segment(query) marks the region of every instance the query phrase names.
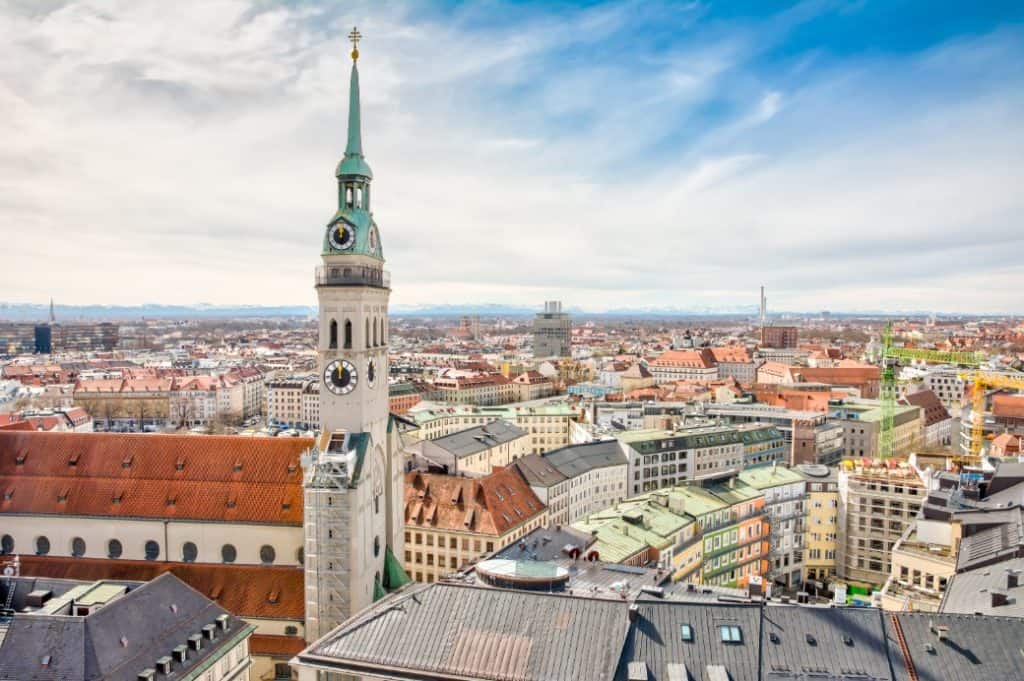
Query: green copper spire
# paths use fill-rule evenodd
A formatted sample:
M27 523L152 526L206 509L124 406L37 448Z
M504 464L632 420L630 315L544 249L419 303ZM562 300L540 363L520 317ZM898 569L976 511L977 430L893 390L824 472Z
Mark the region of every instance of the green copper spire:
M336 176L361 176L367 178L372 178L372 171L364 159L361 138L361 125L359 79L357 65L357 61L359 56L358 45L361 35L356 28L348 36L354 45L351 54L353 61L350 78L350 84L347 144L344 157L337 167Z

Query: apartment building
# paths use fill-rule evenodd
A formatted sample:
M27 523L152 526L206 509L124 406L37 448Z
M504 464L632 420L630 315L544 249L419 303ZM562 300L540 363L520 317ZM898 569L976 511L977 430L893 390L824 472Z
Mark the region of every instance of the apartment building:
M419 428L409 433L411 440L434 439L473 426L485 424L498 419L513 423L530 434L529 452L538 454L570 444L571 426L579 417L579 411L565 402L535 406L511 405L496 407L484 407L464 405L438 408L417 408L409 412L408 416Z
M628 461L620 443L616 439L568 446L542 455L530 454L513 463L513 467L526 481L548 508L550 522L557 525L568 525L589 514L603 510L623 500L627 495L627 481Z
M844 461L838 472L840 556L837 567L838 577L851 582L879 587L885 583L891 572L893 548L920 510L926 496L924 484L910 465L903 461L892 460L888 461L859 459Z
M530 401L544 398L555 394L555 388L552 380L536 371L526 371L512 379L514 401Z
M648 367L650 372L659 384L680 381L710 382L719 378L719 371L713 354L710 349L705 348L698 350L671 350L664 353L651 362Z
M960 377L964 370L954 367L941 367L930 370L923 378L923 384L926 389L932 391L943 405L954 414L958 414L963 403L968 382Z
M570 357L572 334L570 314L562 311L562 305L560 301L544 301L544 311L536 315L533 325L533 354L535 358L562 357Z
M756 371L757 365L746 348L742 346L731 345L720 347L713 347L709 348L718 370L718 378L733 378L741 384L747 386L754 384L756 380Z
M391 413L400 414L405 414L422 400L422 396L413 383L406 382L389 385L389 406Z
M266 382L266 417L269 425L306 429L314 428L319 422L319 381L310 376L275 379Z
M900 404L916 406L922 410L924 419L922 444L926 447L949 447L952 443L955 420L936 394L930 390L925 389L917 392L907 394L899 400Z
M757 424L744 424L732 426L705 426L674 430L653 429L623 432L617 437L624 444L629 464L629 477L630 495L661 488L692 480L706 480L729 477L751 464L783 459L784 450L782 435L772 426Z
M501 469L476 479L419 472L407 473L405 488L405 533L404 566L407 573L419 582L433 582L471 562L477 560L513 543L526 534L547 524L547 510L523 479L511 469Z
M484 425L472 427L431 440L419 441L407 447L407 451L412 452L415 463L431 470L440 470L447 474L480 476L490 474L495 467L504 467L529 453L530 441L529 433L515 425L503 420L495 420Z
M838 551L839 513L838 472L837 468L818 465L802 465L795 468L806 477L807 498L806 502L803 574L803 582L819 591L825 589L836 573L837 555Z
M787 349L796 348L798 344L799 336L798 328L793 326L762 326L760 330L760 345L767 348Z
M900 611L908 610L928 612L937 612L949 581L956 572L957 550L960 538L960 528L958 524L936 519L916 518L906 528L893 547L890 574L882 589L882 607L887 610Z
M468 404L485 406L506 404L515 401L517 392L512 381L499 373L490 373L462 375L443 372L433 379L434 393L441 402L456 404Z
M843 458L876 458L879 454L878 445L882 414L881 406L876 400L862 402L846 402L832 407L829 416L833 423L843 427ZM924 445L924 412L920 407L912 405L896 405L893 420L894 449L897 456L907 456L914 448Z
M777 583L789 588L801 585L803 581L803 564L805 549L805 519L807 511L807 480L799 471L776 465L750 467L739 473L738 480L763 494L765 507L770 527L769 552L768 556L769 566L767 576Z
M784 454L779 460L793 465L804 463L837 464L842 457L844 431L841 425L829 422L827 414L822 412L798 410L755 403L751 404L718 404L709 406L704 410L707 416L724 418L730 423L759 423L773 425L783 436Z

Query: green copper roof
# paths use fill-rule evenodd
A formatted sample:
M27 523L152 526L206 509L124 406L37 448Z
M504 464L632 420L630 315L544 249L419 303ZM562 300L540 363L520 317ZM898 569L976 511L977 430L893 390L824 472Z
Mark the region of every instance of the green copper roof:
M374 580L373 593L373 601L376 602L383 598L387 595L381 584L379 580L375 578Z
M336 171L336 176L361 176L368 179L372 179L372 172L364 158L361 137L361 120L359 82L357 66L353 63L350 79L350 91L348 125L348 136L345 154Z
M393 591L409 583L411 580L399 561L395 557L389 544L386 548L384 572L383 577L383 587L389 591Z

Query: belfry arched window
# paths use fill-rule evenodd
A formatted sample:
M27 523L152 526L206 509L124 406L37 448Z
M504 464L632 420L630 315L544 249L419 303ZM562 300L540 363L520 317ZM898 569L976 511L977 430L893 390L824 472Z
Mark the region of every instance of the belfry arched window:
M365 347L367 348L371 347L370 342L371 338L370 329L370 320L367 318L365 321Z
M378 329L377 320L375 319L373 323L373 329L372 333L373 337L373 347L376 347L378 344Z
M353 188L351 184L347 184L345 189L346 199L346 207L353 208Z
M353 329L351 320L346 319L344 329L344 348L348 349L352 348L353 333Z
M337 321L332 319L329 326L329 349L336 349L338 340L338 328Z

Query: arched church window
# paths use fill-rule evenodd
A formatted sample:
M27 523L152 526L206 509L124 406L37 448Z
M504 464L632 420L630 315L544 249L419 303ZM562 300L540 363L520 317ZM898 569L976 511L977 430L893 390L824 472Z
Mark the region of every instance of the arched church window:
M304 565L304 547L299 547L296 554L297 561L300 565Z
M346 206L350 208L353 206L353 190L352 185L346 185Z
M337 322L333 318L330 322L329 331L329 349L336 349L338 340L338 333Z
M84 539L80 537L76 537L72 539L71 546L71 555L74 557L82 557L86 552L86 545Z
M226 544L222 546L221 554L222 552L222 559L224 563L232 563L236 560L237 556L237 552L235 548L232 544Z
M357 185L354 192L355 208L362 208L362 189Z
M47 555L50 550L50 542L46 536L41 536L36 539L36 555Z
M195 562L197 558L198 552L196 544L192 542L186 542L182 548L182 557L184 562Z
M14 551L15 544L14 539L11 535L5 533L0 541L0 553L5 555L12 554Z
M352 323L350 320L346 320L344 330L344 348L348 349L352 349L352 340L353 332Z
M116 539L112 539L108 541L108 558L115 559L121 557L123 550L122 543Z
M367 348L371 347L370 342L371 338L370 329L370 320L367 318L365 321L365 347Z
M268 565L273 564L276 557L276 553L273 547L269 545L263 545L260 550L260 559L263 564Z
M150 540L145 543L144 549L145 559L152 561L158 559L160 552L160 545L154 540Z
M373 329L372 333L373 341L373 347L378 347L378 326L376 318L373 323Z

